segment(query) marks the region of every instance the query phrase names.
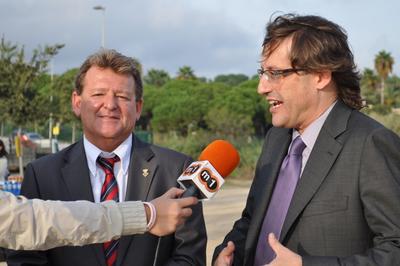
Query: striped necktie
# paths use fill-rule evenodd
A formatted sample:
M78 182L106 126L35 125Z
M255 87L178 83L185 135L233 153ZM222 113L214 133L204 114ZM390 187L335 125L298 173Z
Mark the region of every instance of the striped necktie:
M114 164L120 160L118 156L115 156L111 158L104 158L99 156L97 159L97 164L102 168L105 173L105 179L101 191L101 201L113 200L119 202L119 196L118 185L114 173L113 168ZM106 261L107 266L114 266L116 263L118 243L118 240L112 240L108 242L102 244L103 245Z

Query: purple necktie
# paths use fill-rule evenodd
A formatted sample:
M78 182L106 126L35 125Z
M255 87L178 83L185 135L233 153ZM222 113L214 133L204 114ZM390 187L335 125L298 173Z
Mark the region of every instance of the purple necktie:
M267 237L269 233L273 232L278 240L280 235L289 207L292 198L298 181L300 176L302 164L302 153L305 147L306 147L299 135L294 141L293 141L289 152L283 161L280 171L266 215L264 219L260 235L258 241L254 263L255 266L264 265L271 262L276 257L274 252L268 243Z

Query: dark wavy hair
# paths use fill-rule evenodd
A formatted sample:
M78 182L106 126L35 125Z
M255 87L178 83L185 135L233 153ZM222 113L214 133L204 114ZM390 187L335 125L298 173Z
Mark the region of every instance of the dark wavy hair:
M306 69L307 72L318 72L328 70L332 72L332 78L338 89L338 96L344 103L350 107L358 110L363 107L362 100L360 93L360 75L355 66L353 54L348 44L348 38L344 29L338 25L324 18L317 16L301 16L294 14L286 14L277 17L269 22L266 28L266 35L263 42L263 49L262 53L263 57L267 57L281 44L284 39L292 37L292 46L289 58L291 62L292 68Z
M0 158L1 158L8 155L8 154L5 147L4 143L0 138L0 146L4 149L0 150Z
M136 101L142 100L143 94L143 86L140 72L137 65L137 61L130 57L125 56L118 52L112 49L101 49L101 50L91 55L85 60L80 69L75 79L75 89L79 96L82 92L84 85L84 80L87 72L92 66L96 66L102 68L110 68L116 73L125 75L129 75L133 77L135 85L135 91Z

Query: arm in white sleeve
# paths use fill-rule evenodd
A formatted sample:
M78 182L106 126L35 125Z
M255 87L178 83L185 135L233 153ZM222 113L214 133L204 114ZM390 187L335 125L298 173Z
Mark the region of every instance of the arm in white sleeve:
M108 201L98 204L87 201L64 202L58 201L45 201L36 199L30 200L23 197L18 197L6 192L0 191L0 246L12 249L27 250L31 249L38 250L43 250L66 245L81 245L105 242L111 239L117 238L123 235L142 233L146 231L147 220L143 202L129 202L117 203L112 201Z

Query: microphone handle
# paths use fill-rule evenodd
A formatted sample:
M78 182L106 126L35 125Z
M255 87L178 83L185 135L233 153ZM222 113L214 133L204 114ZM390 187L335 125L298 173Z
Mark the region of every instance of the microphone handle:
M196 197L198 198L200 196L198 188L194 185L192 185L188 187L184 192L181 197L182 198L189 197L194 196L192 197Z

